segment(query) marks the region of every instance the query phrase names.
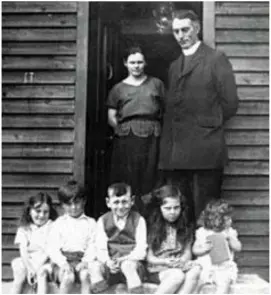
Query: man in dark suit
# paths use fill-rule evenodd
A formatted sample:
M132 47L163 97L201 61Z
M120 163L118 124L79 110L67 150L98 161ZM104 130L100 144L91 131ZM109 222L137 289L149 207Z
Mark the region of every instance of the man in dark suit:
M232 67L225 54L211 48L199 40L198 36L200 29L199 17L192 11L179 11L174 13L172 23L173 35L183 51L180 57L171 64L169 71L168 92L166 98L166 106L160 148L159 166L161 178L159 182L178 184L183 192L187 197L190 207L190 215L194 222L211 198L219 198L221 193L223 170L228 158L224 135L224 126L226 121L236 113L238 105L238 99L235 81Z

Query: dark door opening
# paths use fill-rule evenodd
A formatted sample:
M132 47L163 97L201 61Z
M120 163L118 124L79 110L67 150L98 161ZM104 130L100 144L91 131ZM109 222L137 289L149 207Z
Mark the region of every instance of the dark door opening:
M95 217L99 216L107 210L105 203L106 191L108 184L108 178L109 174L113 132L107 123L107 114L106 101L108 93L114 84L122 80L126 75L126 71L123 65L122 57L124 49L133 44L137 44L142 47L146 55L148 65L146 69L147 74L158 77L167 84L167 73L170 63L180 55L181 51L178 45L175 41L170 31L163 32L159 32L157 25L158 18L171 8L176 9L193 9L202 20L202 2L181 2L91 2L90 25L90 46L89 75L90 79L88 87L89 89L89 95L87 104L86 173L86 186L89 192L89 198L87 206L87 213Z

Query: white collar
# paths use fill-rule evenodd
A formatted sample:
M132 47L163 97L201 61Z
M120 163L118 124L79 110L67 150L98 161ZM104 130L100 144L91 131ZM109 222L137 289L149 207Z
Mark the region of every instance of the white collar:
M126 222L129 214L128 214L125 216L121 218L120 218L117 216L113 214L113 218L116 223L121 222Z
M197 50L201 43L200 39L199 41L197 41L194 45L187 49L183 49L182 51L185 56L193 55Z
M32 230L36 230L42 228L47 225L51 223L52 221L49 219L46 223L41 226L37 226L36 224L32 223L30 224L29 228Z
M74 220L78 220L87 218L87 217L83 212L79 217L75 218L67 214L65 214L66 218Z

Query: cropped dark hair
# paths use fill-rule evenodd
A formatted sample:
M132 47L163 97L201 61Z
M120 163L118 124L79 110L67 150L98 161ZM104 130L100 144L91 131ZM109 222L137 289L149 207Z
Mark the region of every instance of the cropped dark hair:
M198 22L200 21L198 15L192 10L177 10L172 13L172 20L176 18L179 19L185 19L187 18L191 20L192 21Z
M114 183L109 186L107 192L108 192L108 196L109 198L111 194L112 195L117 196L117 197L125 195L128 193L132 194L131 186L123 182L119 182L121 183Z
M41 205L45 203L49 206L49 219L54 220L58 217L58 213L54 207L51 196L48 193L40 192L35 195L29 197L29 199L25 202L25 206L20 221L20 225L22 226L26 226L30 225L33 221L30 215L30 210L33 209L38 209Z
M145 59L145 55L141 47L137 45L133 45L135 46L132 46L128 48L125 49L123 56L124 61L127 61L128 57L133 54L140 53L144 56Z
M148 237L148 243L153 251L158 250L165 239L167 235L167 222L164 218L161 211L161 207L164 203L166 198L176 198L180 200L181 213L175 222L170 225L175 227L177 231L177 239L181 244L185 246L188 242L192 241L193 235L193 225L189 222L188 217L188 208L185 197L177 186L173 185L165 185L152 192L152 196L151 201L148 207L149 216L147 217Z
M205 227L207 229L213 230L217 232L221 231L225 229L225 216L231 216L232 214L232 208L224 199L220 199L218 200L214 199L209 202L206 207L202 212L200 216L198 221L198 225L201 226Z
M86 193L85 188L76 181L74 180L70 180L64 185L59 188L58 193L58 198L61 203L69 203L70 201L81 200L81 199L84 200L86 199Z

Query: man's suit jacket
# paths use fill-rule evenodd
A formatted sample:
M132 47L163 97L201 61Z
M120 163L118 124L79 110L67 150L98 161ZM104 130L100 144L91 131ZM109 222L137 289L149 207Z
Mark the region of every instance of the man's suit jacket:
M222 168L227 161L227 149L224 137L224 123L237 112L238 100L236 85L231 65L224 53L217 51L202 43L201 44L184 71L181 70L184 58L183 54L171 64L169 71L169 88L166 97L166 103L160 147L159 169L169 170L180 169L205 169Z

